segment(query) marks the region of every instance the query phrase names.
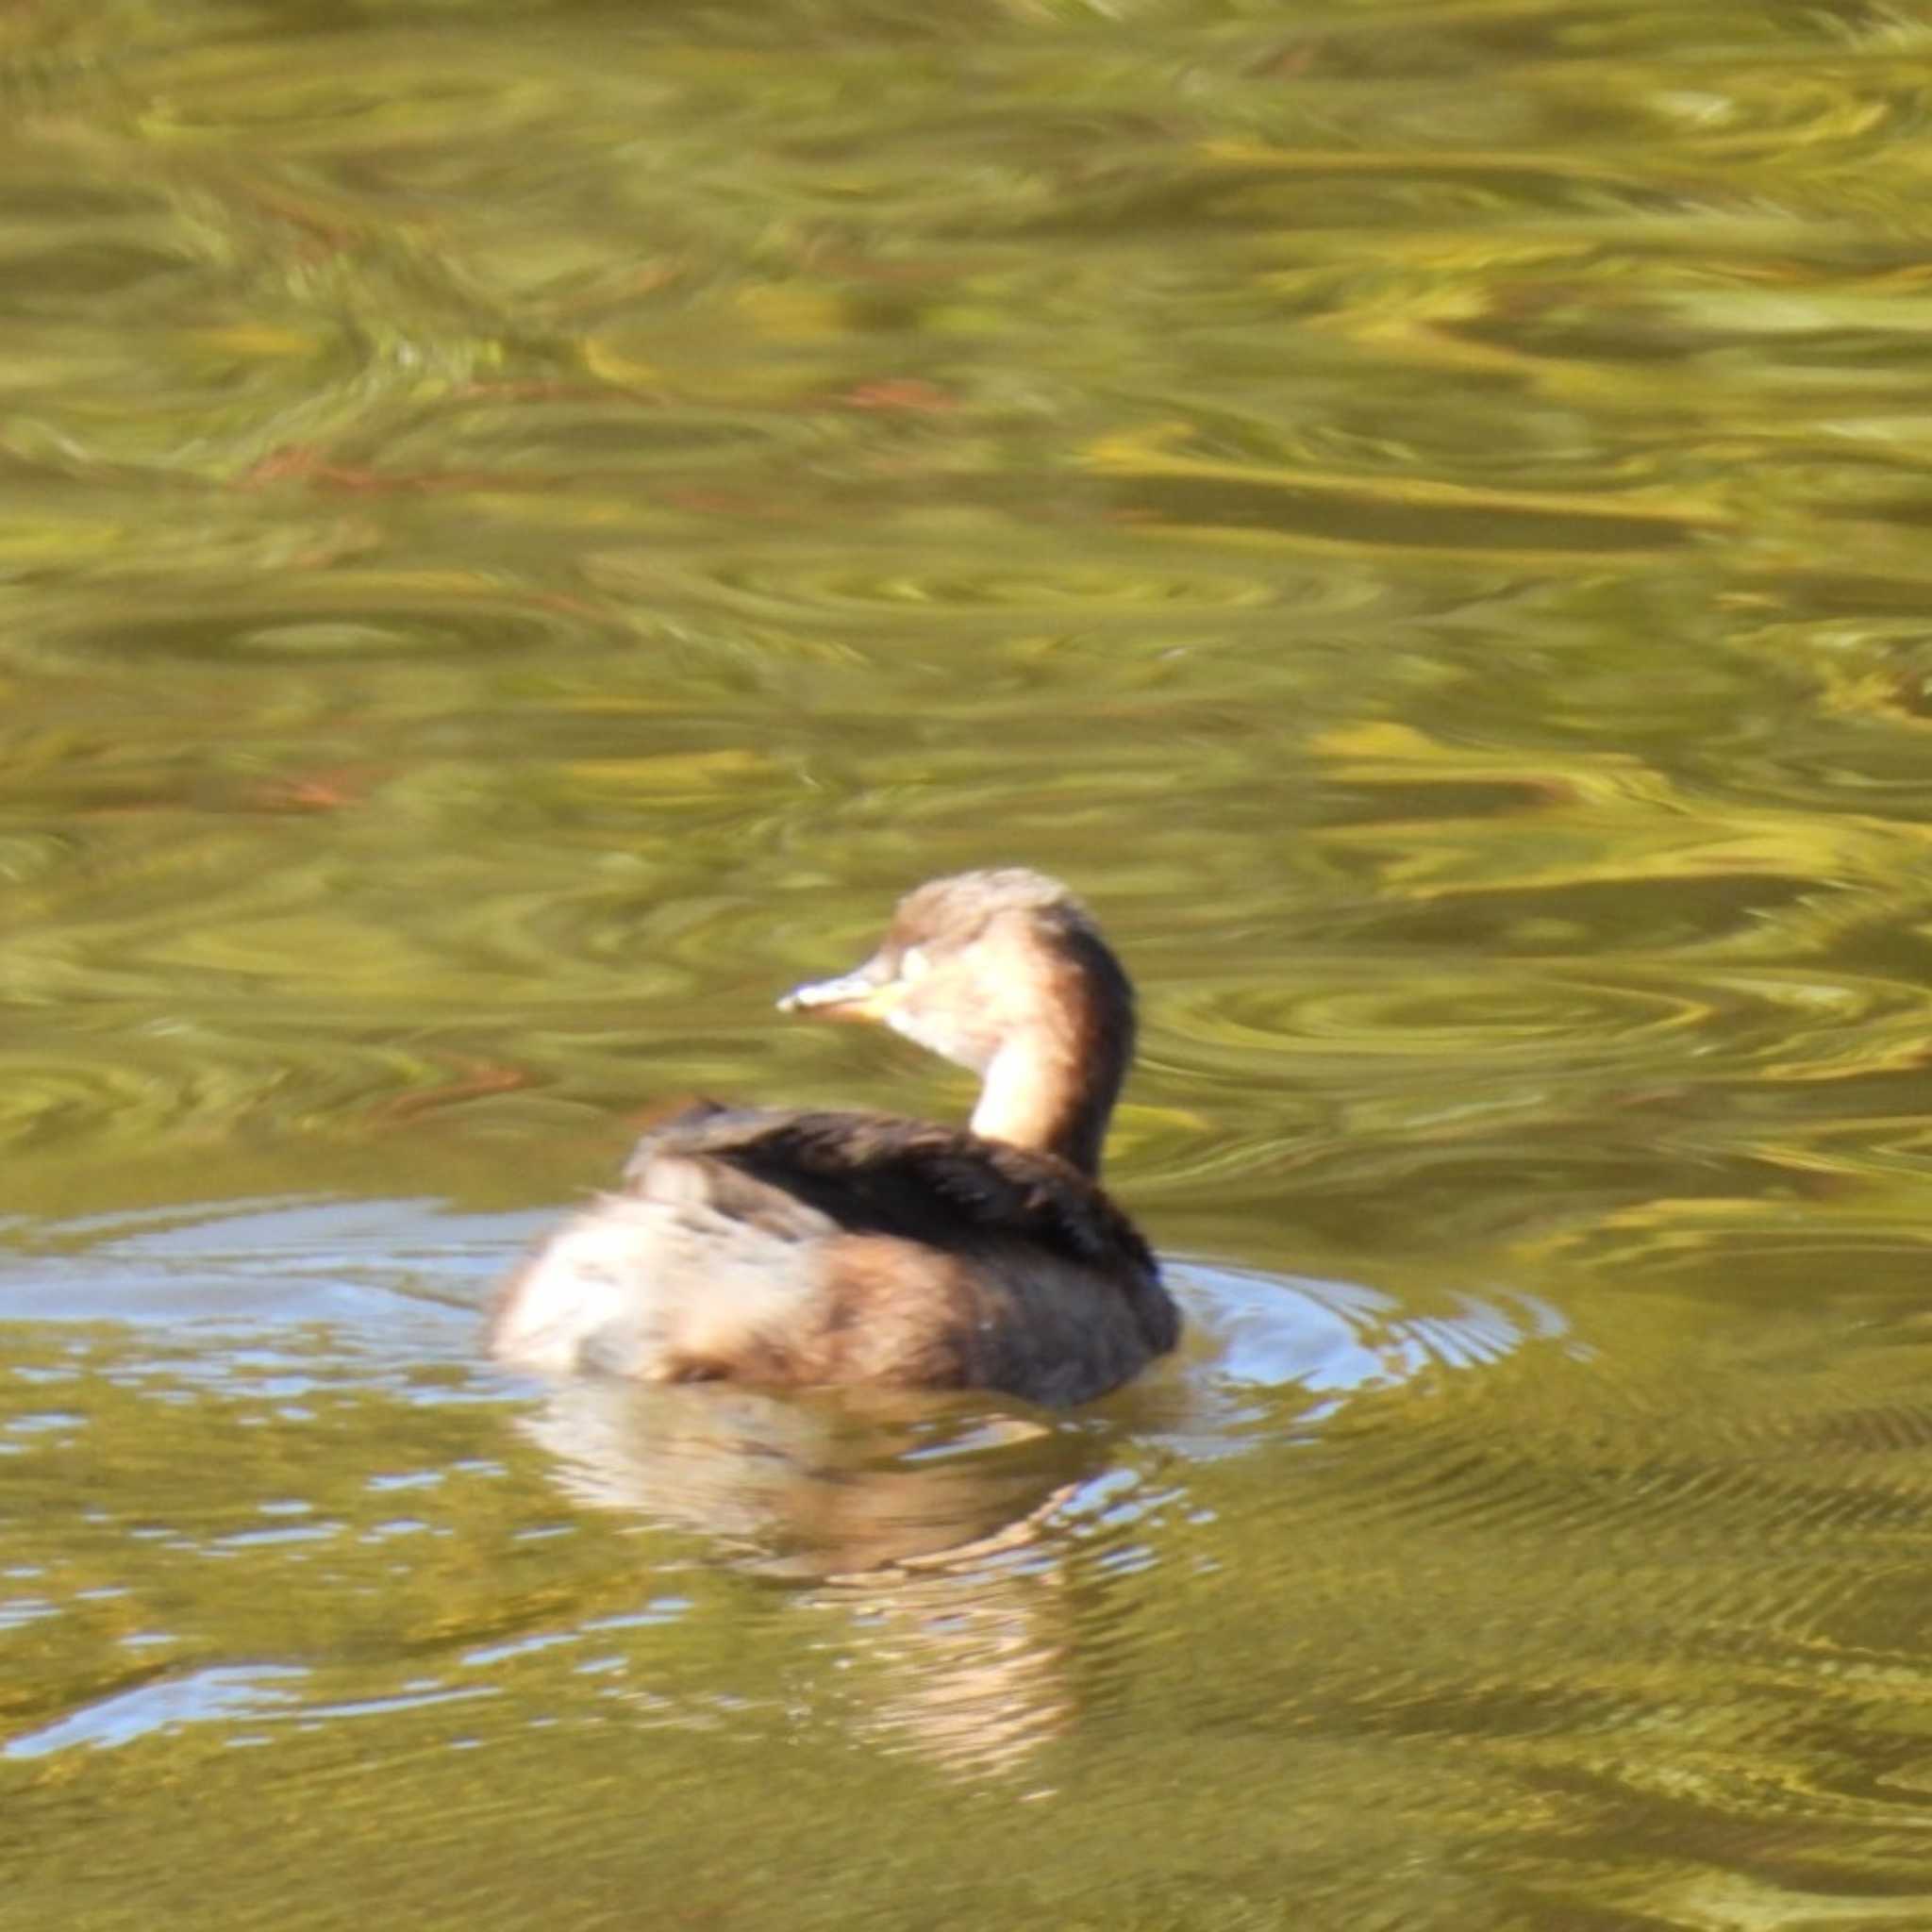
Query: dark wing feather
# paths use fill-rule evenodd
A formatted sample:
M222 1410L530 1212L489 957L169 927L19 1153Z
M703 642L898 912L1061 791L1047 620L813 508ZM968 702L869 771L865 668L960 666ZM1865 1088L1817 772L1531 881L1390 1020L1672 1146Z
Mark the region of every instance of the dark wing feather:
M1158 1276L1152 1253L1132 1224L1099 1188L1071 1167L1053 1158L938 1124L867 1113L733 1109L702 1103L643 1137L625 1166L625 1179L634 1187L647 1184L653 1164L672 1156L717 1163L766 1188L775 1188L852 1232L887 1234L968 1255L1025 1242L1057 1257L1155 1283Z

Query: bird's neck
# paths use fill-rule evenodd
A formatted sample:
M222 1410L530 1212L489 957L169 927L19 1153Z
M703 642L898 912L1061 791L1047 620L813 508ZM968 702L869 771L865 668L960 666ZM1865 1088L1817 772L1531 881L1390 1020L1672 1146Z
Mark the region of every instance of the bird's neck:
M970 1123L974 1133L1062 1159L1090 1176L1097 1176L1108 1122L1124 1071L1124 1058L1110 1041L1072 1039L1042 1025L1009 1036L987 1067L981 1092Z

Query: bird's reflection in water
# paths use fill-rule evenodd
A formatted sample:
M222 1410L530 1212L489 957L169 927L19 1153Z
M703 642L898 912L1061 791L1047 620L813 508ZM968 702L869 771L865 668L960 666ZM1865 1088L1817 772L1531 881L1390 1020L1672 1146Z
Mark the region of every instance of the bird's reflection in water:
M877 1746L908 1748L959 1776L979 1777L1008 1773L1069 1726L1074 1712L1068 1659L1074 1647L1064 1570L1025 1556L1034 1521L1004 1541L951 1553L945 1559L828 1581L808 1593L808 1606L839 1619L834 1645L862 1652L862 1673L846 1723L856 1737Z
M846 1391L783 1393L720 1385L648 1386L604 1378L575 1378L554 1385L543 1407L524 1424L556 1461L558 1484L580 1504L638 1512L665 1526L699 1532L741 1568L803 1581L867 1574L895 1565L927 1562L1002 1536L1082 1475L1092 1459L1091 1431L992 1396L959 1398L908 1391Z
M798 1585L800 1607L828 1617L825 1645L851 1667L839 1674L850 1729L879 1743L906 1745L962 1775L985 1775L1008 1769L1063 1728L1071 1706L1065 1666L1071 1641L1056 1535L1097 1486L1113 1497L1122 1476L1101 1431L995 1397L867 1391L778 1393L715 1384L664 1387L583 1377L557 1384L525 1426L555 1460L558 1484L576 1501L700 1534L735 1567Z
M1575 1356L1580 1346L1556 1309L1524 1292L1440 1292L1425 1307L1354 1284L1256 1274L1186 1263L1191 1339L1180 1361L1081 1411L1051 1412L980 1391L956 1395L863 1389L779 1392L720 1383L652 1386L599 1377L560 1379L524 1424L552 1457L558 1484L576 1501L698 1535L731 1566L795 1585L800 1608L825 1617L824 1650L833 1660L814 1695L843 1699L842 1723L868 1741L915 1750L964 1776L1008 1773L1072 1722L1071 1658L1093 1638L1096 1593L1071 1586L1098 1568L1112 1574L1150 1558L1149 1517L1186 1498L1193 1472L1267 1441L1314 1437L1352 1404L1444 1374L1482 1376L1526 1351Z

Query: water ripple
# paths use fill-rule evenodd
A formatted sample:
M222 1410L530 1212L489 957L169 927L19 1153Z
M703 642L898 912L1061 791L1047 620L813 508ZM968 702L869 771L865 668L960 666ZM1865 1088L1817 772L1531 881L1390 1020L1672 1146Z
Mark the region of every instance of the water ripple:
M21 661L50 669L83 669L99 660L183 661L192 664L349 664L365 661L483 658L551 648L572 626L554 613L505 606L499 581L480 573L470 578L410 582L408 578L334 583L306 602L211 603L198 609L172 606L142 617L123 610L94 625L44 625L12 641L9 649Z

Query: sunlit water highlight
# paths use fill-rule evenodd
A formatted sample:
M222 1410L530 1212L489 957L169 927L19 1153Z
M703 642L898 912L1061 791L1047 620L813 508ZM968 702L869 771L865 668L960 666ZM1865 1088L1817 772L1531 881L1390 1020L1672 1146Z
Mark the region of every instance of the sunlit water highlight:
M1906 7L1003 5L959 16L863 4L638 9L465 0L242 11L109 1L0 14L0 1790L5 1916L42 1925L611 1924L1730 1928L1927 1923L1932 1647L1925 1625L1932 892L1924 22ZM961 1084L894 1045L781 1022L775 991L849 961L908 882L1004 859L1065 873L1091 898L1143 987L1143 1052L1108 1157L1191 1317L1182 1357L1093 1409L527 1383L477 1359L477 1310L525 1241L615 1170L637 1116L688 1092L962 1113Z

